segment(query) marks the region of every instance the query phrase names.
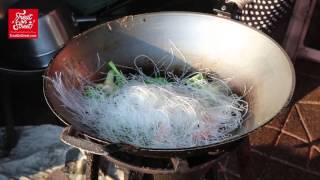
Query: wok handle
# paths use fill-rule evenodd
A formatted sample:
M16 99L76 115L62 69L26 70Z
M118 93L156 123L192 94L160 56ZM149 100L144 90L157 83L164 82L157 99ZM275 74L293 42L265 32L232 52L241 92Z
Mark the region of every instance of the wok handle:
M128 145L117 143L106 144L101 144L85 139L84 138L77 135L78 133L71 127L73 126L69 126L65 128L64 128L60 136L61 139L64 143L79 149L81 149L89 153L105 156L118 151L125 151L134 148Z

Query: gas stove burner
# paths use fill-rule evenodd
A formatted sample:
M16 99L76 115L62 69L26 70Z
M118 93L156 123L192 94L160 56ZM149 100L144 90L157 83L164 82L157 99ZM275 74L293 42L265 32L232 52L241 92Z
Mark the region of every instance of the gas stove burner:
M202 155L191 157L185 159L173 157L171 158L148 158L140 156L137 156L125 153L115 153L108 156L102 156L100 160L102 162L107 159L107 162L111 162L123 169L135 174L139 174L143 177L152 175L154 178L158 177L166 177L166 179L200 179L206 176L207 173L215 167L216 162L220 160L229 153L224 153L217 155Z
M195 180L201 179L214 180L217 175L217 162L228 155L232 152L240 149L244 146L245 139L240 141L231 143L233 147L227 151L216 153L213 152L201 153L195 155L184 157L177 157L173 155L172 157L150 157L139 154L121 152L114 148L112 152L108 149L104 150L108 145L99 144L93 140L83 138L78 138L74 136L71 137L70 130L79 137L85 137L87 136L73 129L65 128L61 135L61 139L65 142L68 141L67 144L87 152L87 169L86 173L87 179L94 180L98 179L98 173L99 169L106 174L110 163L115 165L125 173L125 180L147 180L151 179L156 180L160 180L164 179L169 180L178 180L182 179Z

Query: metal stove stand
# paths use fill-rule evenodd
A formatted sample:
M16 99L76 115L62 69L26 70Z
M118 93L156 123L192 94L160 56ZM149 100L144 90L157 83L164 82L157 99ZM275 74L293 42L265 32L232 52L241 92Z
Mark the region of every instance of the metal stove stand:
M103 150L103 145L98 145L96 141L90 147L88 142L90 139L77 138L76 134L81 134L73 129L68 127L61 133L61 139L67 144L87 152L87 157L86 180L98 180L99 169L106 174L109 164L112 163L124 171L124 180L218 180L218 161L227 156L232 152L236 151L238 162L238 166L242 180L254 180L255 177L251 167L250 147L249 138L245 138L232 143L232 149L227 151L220 151L217 153L213 152L209 153L209 152L186 157L149 157L128 152L118 151L116 149L113 151L108 150L108 152Z

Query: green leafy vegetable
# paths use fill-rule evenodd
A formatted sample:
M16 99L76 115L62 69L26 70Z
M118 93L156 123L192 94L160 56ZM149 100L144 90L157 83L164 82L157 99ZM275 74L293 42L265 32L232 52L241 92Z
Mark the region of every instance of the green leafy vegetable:
M191 86L199 88L203 87L203 81L206 81L202 73L196 73L196 74L186 80L185 79L185 83L188 85L192 85Z
M105 85L114 86L115 86L114 81L114 76L115 78L114 73L113 71L109 71L107 74L106 78L103 84Z
M168 83L168 82L165 78L159 77L155 77L157 78L149 78L145 80L145 83L150 84L156 84L163 85Z
M122 72L117 69L115 65L111 60L108 64L111 69L112 73L113 72L115 79L115 84L120 87L124 85L126 82L127 81L125 76L122 73Z
M84 95L85 97L99 99L100 97L98 93L103 93L102 91L102 87L100 86L94 86L96 87L90 86L86 86L84 89Z

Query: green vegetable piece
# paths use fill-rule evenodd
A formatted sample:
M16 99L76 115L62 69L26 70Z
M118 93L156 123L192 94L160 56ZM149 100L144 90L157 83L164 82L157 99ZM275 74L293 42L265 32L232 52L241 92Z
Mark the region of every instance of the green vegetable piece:
M193 83L204 80L204 78L202 74L203 73L198 73L194 75L187 80L188 83Z
M150 84L156 84L163 85L168 83L168 82L165 78L161 77L158 77L154 78L150 78L146 80L145 79L145 83Z
M115 82L117 86L122 86L126 83L126 79L124 75L123 76L122 72L117 69L115 65L111 60L108 64L112 71L113 71L115 78Z
M93 91L92 87L85 87L84 92L84 96L91 98L93 95Z
M158 77L153 79L159 84L167 84L168 83L167 79L166 79L162 77Z
M111 69L117 74L115 75L122 75L122 74L116 67L115 65L111 60L108 64Z
M114 73L113 71L109 71L107 74L107 76L103 84L106 85L114 86L114 76L115 78Z
M87 86L86 88L85 86L84 92L84 96L90 98L99 98L99 95L96 93L98 92L103 89L101 87L97 87Z
M186 80L185 83L188 85L190 85L194 87L200 88L202 87L202 83L205 79L202 73L198 73L194 75Z

